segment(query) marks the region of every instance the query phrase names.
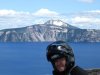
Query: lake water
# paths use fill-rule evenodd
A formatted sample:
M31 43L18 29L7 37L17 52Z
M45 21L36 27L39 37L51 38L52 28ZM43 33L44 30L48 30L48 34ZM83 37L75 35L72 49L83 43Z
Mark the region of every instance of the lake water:
M35 42L31 43L0 43L0 75L52 75L52 68L51 63L49 63L46 59L46 48L49 43L50 45L50 42ZM76 60L76 64L85 69L98 68L100 68L100 43L69 43L71 46L73 48Z

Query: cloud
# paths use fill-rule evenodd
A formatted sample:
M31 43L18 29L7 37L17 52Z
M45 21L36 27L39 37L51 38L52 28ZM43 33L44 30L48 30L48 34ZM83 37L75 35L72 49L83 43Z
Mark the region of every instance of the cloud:
M9 10L3 9L5 10L0 10L0 31L1 29L14 28L23 27L31 25L40 23L40 24L50 19L57 19L59 17L59 13L58 13L54 11L50 11L52 10L42 8L42 9L37 10L37 11L32 13L28 12L18 11L13 10Z
M86 12L88 12L99 13L100 13L100 10L93 10L89 11Z
M41 8L43 9L41 9L36 12L32 14L35 16L43 17L46 16L44 17L49 17L58 16L59 14L59 13L52 11L51 11L47 9Z
M65 22L77 27L84 28L96 28L100 29L100 10L98 10L84 11L79 13L78 11L78 13L66 14L60 13L53 11L52 11L48 9L43 9L43 8L37 11L32 13L28 12L19 11L11 10L0 10L0 30L3 29L14 28L23 27L36 24L42 24L48 20L53 19L60 19Z
M15 28L27 26L30 24L32 24L33 17L31 16L32 14L28 12L24 12L20 11L19 12L14 10L0 10L0 30L3 29L11 28Z
M91 29L95 28L96 29L100 29L100 10L96 11L98 10L93 10L91 11L87 11L80 13L75 14L74 16L70 18L71 24L72 24L78 27L82 28Z
M77 16L77 17L72 18L72 22L77 24L81 24L91 22L91 19L90 18Z
M86 3L93 3L95 1L93 0L78 0L78 1Z
M95 18L83 17L77 17L79 16L72 18L71 20L73 24L78 24L82 25L80 24L87 25L93 24L97 25L95 24L100 24L100 18Z
M2 16L13 15L17 13L13 10L0 10L0 16Z
M100 14L100 10L90 10L92 11L87 11L87 13L91 13L91 14L99 16Z

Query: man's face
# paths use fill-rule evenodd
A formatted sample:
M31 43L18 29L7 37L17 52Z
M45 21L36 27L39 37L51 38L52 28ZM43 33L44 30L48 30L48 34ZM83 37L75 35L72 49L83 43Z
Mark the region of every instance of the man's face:
M57 70L61 72L65 70L66 68L65 64L66 66L66 58L64 56L63 58L57 59L55 62L55 66Z

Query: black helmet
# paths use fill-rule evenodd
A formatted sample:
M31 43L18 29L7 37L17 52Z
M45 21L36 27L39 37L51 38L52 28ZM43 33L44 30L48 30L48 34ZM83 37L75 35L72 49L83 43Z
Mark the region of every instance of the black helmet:
M68 63L68 65L73 66L74 66L75 58L74 60L74 55L72 49L66 42L62 41L58 41L54 42L52 44L48 45L47 50L47 60L51 62L52 64L53 62L53 61L57 59L62 57L66 57L66 59Z

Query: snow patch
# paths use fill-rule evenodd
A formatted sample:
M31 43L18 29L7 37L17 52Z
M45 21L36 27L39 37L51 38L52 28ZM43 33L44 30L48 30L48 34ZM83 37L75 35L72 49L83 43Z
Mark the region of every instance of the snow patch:
M50 20L45 23L46 24L56 25L59 26L66 25L67 27L67 24L60 20Z

